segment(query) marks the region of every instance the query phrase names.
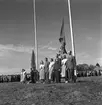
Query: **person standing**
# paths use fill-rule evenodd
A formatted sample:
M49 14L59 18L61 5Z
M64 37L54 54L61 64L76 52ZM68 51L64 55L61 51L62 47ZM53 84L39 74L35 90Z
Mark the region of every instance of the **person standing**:
M44 62L42 61L41 60L39 70L40 78L39 78L42 84L43 82L44 84Z
M66 65L65 64L67 60L66 55L64 55L61 63L62 63L62 66L61 77L65 79L65 76L66 72L65 74L66 70Z
M54 63L52 73L51 77L52 79L53 84L55 81L55 69L54 71L56 59L54 59Z
M74 81L74 75L75 63L75 59L72 55L72 51L70 51L68 57L67 61L66 62L66 83L68 81L69 82L70 81Z
M49 66L49 82L51 82L52 78L52 74L54 66L54 62L53 58L51 58Z
M59 72L58 70L59 74L59 82L61 82L61 75L62 67L61 60L62 62L62 57L59 53L58 57L59 65Z
M21 75L20 82L23 83L27 82L26 81L26 71L23 69L22 68Z
M31 81L29 82L33 83L36 83L36 74L34 68L31 68L31 72L30 73L31 77Z
M60 83L61 81L60 75L61 69L61 59L60 59L58 54L57 54L54 65L54 78L56 81L56 83Z
M34 72L32 68L30 68L31 72L30 70L30 83L35 83L34 78Z
M48 58L45 58L45 63L44 67L45 77L45 83L49 83L49 63Z

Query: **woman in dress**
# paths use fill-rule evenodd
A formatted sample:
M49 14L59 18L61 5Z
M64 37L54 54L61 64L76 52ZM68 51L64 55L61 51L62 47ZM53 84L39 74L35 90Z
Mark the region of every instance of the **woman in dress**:
M64 78L65 78L66 69L66 65L65 64L67 60L66 55L64 55L62 61L62 68L61 77Z
M51 58L49 66L49 82L51 82L52 78L52 74L54 66L54 62L53 58Z
M26 81L26 72L23 68L21 74L21 80L19 80L23 83L27 82Z
M43 82L44 82L44 62L42 61L41 60L39 69L40 81Z

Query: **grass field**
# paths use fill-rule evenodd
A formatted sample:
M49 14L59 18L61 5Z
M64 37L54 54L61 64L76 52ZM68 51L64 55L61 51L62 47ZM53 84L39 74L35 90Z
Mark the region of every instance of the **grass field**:
M30 84L12 83L0 83L0 105L102 105L102 76L98 77L92 77L82 78L78 78L77 83L70 83L64 84L66 83L54 84Z

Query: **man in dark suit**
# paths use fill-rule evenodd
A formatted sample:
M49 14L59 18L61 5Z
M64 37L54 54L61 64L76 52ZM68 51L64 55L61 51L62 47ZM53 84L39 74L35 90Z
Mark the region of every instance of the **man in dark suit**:
M56 83L60 83L61 81L61 75L60 77L61 69L61 58L60 60L58 53L55 60L54 69L54 77L56 81Z
M33 83L36 83L35 76L36 75L33 68L31 68L31 72L30 73L31 77L31 81L29 82Z
M76 57L72 56L72 51L70 51L68 57L67 61L66 62L66 83L67 81L71 81L75 82L75 79L74 72L76 61L75 63L75 58Z

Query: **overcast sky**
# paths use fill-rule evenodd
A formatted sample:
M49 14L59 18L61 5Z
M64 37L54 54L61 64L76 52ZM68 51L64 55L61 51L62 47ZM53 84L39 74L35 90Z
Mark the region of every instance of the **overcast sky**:
M19 73L23 67L24 68L27 69L28 72L30 67L31 54L31 50L34 46L34 37L33 16L33 4L32 0L0 0L0 74L8 74ZM101 29L102 29L101 25L102 21L102 10L101 12L102 6L102 1L100 0L71 0L72 17L73 21L73 29L75 37L76 51L77 63L81 63L96 64L98 61L102 66L102 37L101 33L102 33ZM45 57L54 57L60 46L60 44L58 40L60 35L60 31L62 20L63 16L64 17L65 23L65 35L67 44L66 47L67 51L71 50L71 43L69 25L69 20L67 4L67 0L36 0L36 7L37 29L37 37L39 49L39 61Z

